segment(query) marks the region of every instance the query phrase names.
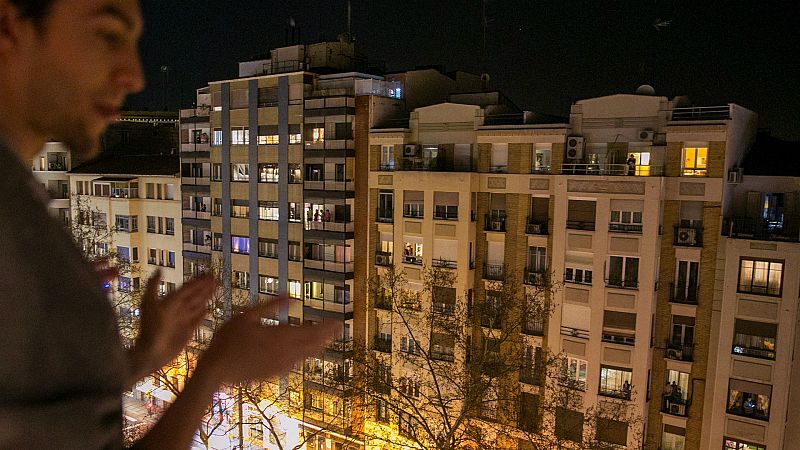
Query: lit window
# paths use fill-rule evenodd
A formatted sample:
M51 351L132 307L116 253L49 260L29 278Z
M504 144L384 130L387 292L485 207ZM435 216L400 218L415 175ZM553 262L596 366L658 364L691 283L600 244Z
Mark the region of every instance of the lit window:
M232 280L234 287L241 289L249 289L249 273L247 272L234 270L232 273Z
M692 146L684 146L683 171L683 175L692 176L707 176L707 167L708 147Z
M325 133L325 129L322 127L315 127L317 128L312 128L312 142L322 142L324 141Z
M232 181L249 181L249 164L245 163L236 163L231 165L231 176Z
M289 295L290 297L299 299L302 295L302 286L300 281L294 280L289 280L288 285Z
M215 128L213 131L213 138L212 145L216 146L220 146L222 145L223 137L222 129L220 128Z
M249 135L248 130L244 127L231 127L231 145L243 145L249 143Z
M625 399L630 399L631 395L631 387L632 371L629 369L606 367L601 367L599 393L602 395Z
M289 143L292 144L298 144L302 143L302 138L300 133L294 133L289 135Z
M564 366L562 369L562 373L559 381L566 386L576 388L581 390L585 390L586 384L588 365L588 361L572 357L568 357L564 362Z
M278 144L279 142L279 135L275 134L270 134L272 135L268 135L258 136L258 144L261 145L269 145Z
M740 262L740 270L738 288L739 292L776 296L780 296L782 291L782 275L783 261L774 261L743 259Z
M279 281L277 277L263 275L259 275L259 292L269 294L277 295L278 293Z
M279 211L278 202L274 201L268 201L264 202L259 202L259 220L272 220L276 221L279 220Z
M771 394L772 386L738 379L730 379L729 384L727 408L728 413L752 418L762 420L769 420Z
M754 444L747 443L736 439L725 438L723 444L723 450L766 450L766 447L762 445Z
M250 250L250 239L247 237L233 236L231 237L232 245L232 252L242 254L249 254Z
M279 169L278 164L267 163L269 164L259 164L259 182L264 182L277 183L279 180Z

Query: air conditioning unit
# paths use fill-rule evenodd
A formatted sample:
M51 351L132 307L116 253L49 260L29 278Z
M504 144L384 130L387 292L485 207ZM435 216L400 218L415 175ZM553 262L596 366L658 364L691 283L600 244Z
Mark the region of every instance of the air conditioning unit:
M689 245L696 245L696 234L697 230L692 228L678 228L677 240L678 244Z
M673 359L680 359L680 355L681 356L679 351L675 349L667 349L666 354L668 358Z
M684 415L685 413L685 405L681 404L672 403L670 406L670 412L671 414L680 415Z
M640 141L653 141L655 132L653 130L649 130L645 129L640 131L638 136Z
M531 223L533 224L528 224L529 232L532 234L541 234L541 230L542 226L540 223Z
M389 255L385 254L376 254L375 260L375 264L378 265L382 266L386 266L390 265L390 259Z
M732 184L737 184L742 182L742 180L743 170L740 168L736 168L731 170L727 173L727 183Z
M567 138L566 153L566 159L571 160L580 160L583 158L584 144L584 138L576 136L571 136Z
M416 156L418 152L418 146L414 144L405 144L403 148L403 156Z
M498 219L493 219L491 222L491 227L492 231L502 231L503 227L503 221Z

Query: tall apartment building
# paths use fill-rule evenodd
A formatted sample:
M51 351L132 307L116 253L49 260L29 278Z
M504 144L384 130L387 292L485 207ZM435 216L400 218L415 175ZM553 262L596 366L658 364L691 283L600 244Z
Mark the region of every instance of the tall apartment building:
M390 120L405 113L405 102L441 101L449 92L480 87L480 78L466 74L446 75L432 68L382 76L364 73L365 65L349 36L343 34L338 41L285 47L271 50L269 58L239 63L239 78L211 82L198 93L197 108L181 111L181 139L185 273L192 273L201 265L210 264L222 268L222 283L225 296L221 309L229 315L237 306L286 294L289 300L280 305L275 319L288 324L319 323L327 319L342 321L342 330L322 357L310 359L282 384L298 414L289 421L299 428L281 430L288 443L298 432L314 433L315 449L338 449L357 444L354 434L359 426L350 388L353 344L364 308L355 303L364 301L366 261L365 226L368 124ZM268 446L269 430L249 430L247 439ZM404 83L419 85L418 95L405 89Z
M631 423L619 419L596 437L611 445L679 450L721 447L740 449L782 448L795 420L785 407L794 391L775 392L771 386L796 378L792 363L797 287L796 178L749 177L744 159L755 138L755 113L733 104L719 107L693 107L643 91L636 95L616 95L580 101L572 105L569 121L540 120L533 114L492 111L501 102L478 96L452 96L450 102L414 109L406 126L373 126L370 131L369 224L368 234L370 275L386 276L389 265L406 274L408 291L424 291L424 267L443 267L455 273L455 299L479 319L466 326L474 350L487 351L498 334L509 328L485 320L485 311L498 309L497 282L512 285L520 297L552 276L554 309L548 321L523 317L519 332L525 355L535 362L540 346L565 357L560 383L578 392L583 407L555 412L550 431L567 440L577 439L589 426L583 418L589 407L622 410ZM430 327L429 317L459 308L422 301L418 323L410 327L380 294L371 293L366 318L367 343L400 381L413 378L403 353L447 354L447 361L465 361ZM494 420L518 429L498 437L499 446L526 448L524 432L544 423L533 411L542 410L549 385L520 371L518 400ZM380 401L367 415L368 427L384 428L384 436L412 435L408 413L387 414ZM411 327L422 337L408 337Z
M72 159L69 151L61 142L47 142L39 154L35 156L31 162L32 173L48 192L50 199L48 206L51 214L69 224L70 216L70 195L68 171L72 168Z

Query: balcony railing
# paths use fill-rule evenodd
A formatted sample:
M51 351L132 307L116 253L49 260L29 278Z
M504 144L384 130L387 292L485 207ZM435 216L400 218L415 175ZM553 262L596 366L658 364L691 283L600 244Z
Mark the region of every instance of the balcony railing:
M619 331L603 330L602 337L602 341L608 343L618 344L631 346L635 345L635 336L632 334L620 332Z
M697 247L702 247L702 241L703 231L702 226L698 225L690 227L684 227L677 225L679 226L675 226L674 241L674 245L678 246Z
M670 285L670 294L669 301L673 303L696 305L698 304L698 300L699 286L683 286L672 283Z
M722 234L729 237L734 238L771 241L794 242L800 242L800 223L787 221L780 223L770 223L765 220L739 217L730 217L725 219L723 223Z
M393 223L393 215L394 213L392 209L384 208L376 208L376 221L382 223Z
M524 274L524 278L523 280L524 284L535 286L543 286L547 284L548 280L548 274L547 270L535 268L537 269L526 268Z
M758 346L751 343L756 343L763 342L765 338L759 336L749 335L741 333L735 333L732 351L733 354L771 360L775 359L774 339L770 345L772 349L765 345Z
M606 287L620 288L627 289L638 289L639 283L638 285L638 280L628 280L616 278L610 278L605 280Z
M452 348L448 350L444 349L445 350L431 350L429 354L431 359L443 361L454 361L454 356Z
M394 163L390 163L392 164L380 164L379 166L379 170L382 171L394 171L394 167L395 169Z
M590 335L590 331L571 327L561 326L560 330L560 334L563 335L576 337L585 339L589 339Z
M508 171L508 166L506 165L493 165L489 167L489 171L492 173L507 173Z
M455 304L451 303L439 302L434 302L432 305L432 310L434 314L438 314L451 316L455 314Z
M602 164L580 163L567 163L561 165L561 173L572 175L589 175L612 176L664 176L664 167L651 165L636 165L632 174L627 164Z
M544 372L540 367L540 365L534 365L532 366L527 366L523 367L520 371L520 382L531 385L540 386L544 383Z
M568 229L580 230L591 231L595 231L595 223L596 222L592 221L567 220L566 227Z
M528 335L543 336L544 332L544 320L540 318L530 318L528 319L523 319L522 328L522 332Z
M497 264L485 263L484 266L484 279L498 281L503 281L504 277L504 264Z
M403 262L407 264L418 265L422 265L423 263L423 257L418 255L404 255L403 258Z
M379 266L391 266L393 263L393 254L390 252L377 251L375 255L375 264Z
M598 391L598 394L605 396L610 397L627 400L631 400L631 386L618 388L614 387L605 387L601 386Z
M453 260L446 259L440 258L434 258L431 263L433 267L445 268L452 269L457 269L457 261Z
M404 157L402 157L397 162L395 169L399 171L423 171L446 172L475 172L477 167L470 161L449 161L443 158Z
M506 218L505 214L494 213L492 214L485 214L485 231L491 231L506 232Z
M725 120L730 119L730 105L723 105L721 106L711 106L683 107L673 108L671 120L676 121L707 120Z
M628 223L619 223L613 222L609 224L609 231L615 232L628 233L634 233L641 234L643 228L642 224Z
M692 362L693 360L693 353L694 347L693 343L685 343L668 339L667 338L665 348L665 358L681 361Z
M349 339L337 339L330 342L327 349L334 351L339 352L348 352L353 350L353 338Z
M690 403L691 403L691 399L681 394L676 396L674 395L666 396L663 402L661 411L664 413L676 416L685 417L687 416Z
M547 222L542 222L531 219L529 216L526 225L526 234L543 235L548 235Z
M434 213L434 219L441 220L458 220L458 215L457 211L447 211L439 209L435 206Z
M373 343L373 348L374 350L386 353L391 353L392 347L392 338L384 338L379 336L375 336Z

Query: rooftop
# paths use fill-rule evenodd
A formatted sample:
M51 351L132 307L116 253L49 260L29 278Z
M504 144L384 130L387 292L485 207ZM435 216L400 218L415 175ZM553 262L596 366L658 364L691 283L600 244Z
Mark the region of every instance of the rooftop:
M131 175L174 176L180 172L180 160L178 155L101 155L100 157L72 169L69 173L80 174L121 175Z

